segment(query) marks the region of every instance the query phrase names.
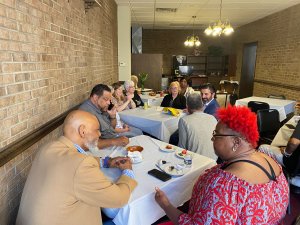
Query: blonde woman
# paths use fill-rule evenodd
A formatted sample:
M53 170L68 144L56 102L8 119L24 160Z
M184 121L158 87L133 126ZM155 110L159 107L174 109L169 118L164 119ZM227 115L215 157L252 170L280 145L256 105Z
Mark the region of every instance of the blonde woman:
M179 109L185 109L186 107L186 98L181 94L180 93L180 87L179 82L175 81L176 82L172 82L169 87L169 94L165 96L161 104L162 107L171 107Z
M118 112L129 109L133 109L136 108L136 105L132 99L134 96L133 94L129 94L125 97L123 94L123 92L122 85L119 83L115 83L112 85L114 90L112 101L112 102L115 106Z

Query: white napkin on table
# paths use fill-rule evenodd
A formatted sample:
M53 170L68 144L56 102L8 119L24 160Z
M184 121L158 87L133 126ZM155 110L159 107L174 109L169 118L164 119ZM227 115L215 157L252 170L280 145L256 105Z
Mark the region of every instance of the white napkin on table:
M137 163L141 162L143 158L142 159L142 154L140 152L136 151L132 152L128 152L128 158L129 156L132 162L133 163Z

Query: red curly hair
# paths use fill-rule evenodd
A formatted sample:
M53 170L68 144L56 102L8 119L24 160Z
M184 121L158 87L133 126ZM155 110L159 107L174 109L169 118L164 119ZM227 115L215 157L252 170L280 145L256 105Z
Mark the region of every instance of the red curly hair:
M257 124L257 118L255 113L251 112L249 108L242 106L243 107L239 106L238 107L229 105L227 108L221 108L217 111L217 115L219 119L219 121L225 124L231 129L241 134L241 136L245 137L248 142L255 148L257 146L257 142L259 138L259 134Z

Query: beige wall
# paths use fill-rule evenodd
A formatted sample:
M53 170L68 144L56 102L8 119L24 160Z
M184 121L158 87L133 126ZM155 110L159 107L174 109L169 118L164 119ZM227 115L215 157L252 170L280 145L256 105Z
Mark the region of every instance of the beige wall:
M241 72L242 56L243 44L253 42L258 42L256 64L255 79L274 82L270 84L264 84L258 81L254 83L254 96L266 96L271 93L284 95L289 99L296 99L300 100L300 40L300 5L298 5L274 14L244 26L236 30L233 37L233 48L235 49L237 56L237 76L240 77ZM281 87L281 84L291 85L295 88L298 87L298 91L288 87Z
M23 136L48 121L83 101L88 95L92 87L98 83L112 83L118 79L117 53L117 7L115 2L111 0L103 0L103 7L97 7L90 9L85 13L84 0L69 0L25 1L7 0L0 3L0 131L0 149ZM0 168L0 224L12 224L16 215L21 194L34 154L40 145L53 139L61 134L61 130L57 129L42 140Z
M193 30L160 30L144 29L143 31L142 53L154 53L163 54L163 74L171 74L172 62L172 55L194 55L194 48L189 48L184 46L184 42L188 36L193 34ZM227 54L231 53L231 37L223 37L225 36L217 37L208 37L201 31L197 30L194 35L198 35L201 42L201 46L199 47L201 54L207 54L208 50L207 51L208 46L221 46L223 49L223 53Z

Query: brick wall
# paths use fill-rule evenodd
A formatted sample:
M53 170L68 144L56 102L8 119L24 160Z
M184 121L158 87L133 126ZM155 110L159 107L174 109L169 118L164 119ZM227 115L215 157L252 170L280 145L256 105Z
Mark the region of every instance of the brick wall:
M117 8L114 1L106 0L102 8L96 7L85 13L83 0L62 0L56 1L52 0L44 1L40 0L34 1L9 0L0 2L0 114L1 124L0 137L0 148L19 138L85 99L92 86L98 83L111 83L117 79Z
M40 141L10 161L0 168L0 224L3 225L14 224L16 218L21 197L23 188L31 166L33 160L36 153L41 146L54 139L55 139L61 135L61 127L52 132Z
M300 88L300 29L299 25L300 21L300 4L292 7L269 16L241 27L234 32L233 41L233 48L235 49L237 57L237 75L239 78L241 74L242 56L243 46L245 43L258 42L257 49L257 56L256 63L255 78L261 80L275 82L275 85L267 85L256 82L254 84L254 96L266 96L271 93L278 94L284 94L289 99L296 99L300 100L300 91L296 91L289 88L280 87L280 84L292 85Z
M171 74L172 62L172 55L194 55L194 48L189 48L184 46L184 42L188 36L193 34L193 30L160 30L144 29L142 36L142 53L156 53L163 54L163 74ZM222 36L220 37L208 37L201 31L197 30L195 33L199 38L201 42L201 46L199 48L201 54L207 54L208 50L207 51L208 46L221 46L223 49L223 53L227 54L231 53L231 36L227 37Z
M33 1L11 0L0 1L0 134L0 149L42 125L72 107L83 101L88 95L92 87L98 83L112 83L118 79L117 56L117 7L115 2L111 0L103 0L103 7L97 7L90 9L85 13L83 0L37 0ZM37 149L44 143L56 138L61 132L59 128L42 140L0 168L0 225L13 224L17 211L21 194L32 160Z

